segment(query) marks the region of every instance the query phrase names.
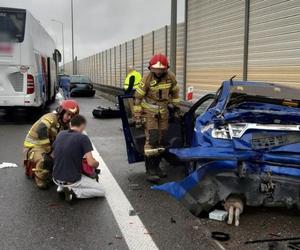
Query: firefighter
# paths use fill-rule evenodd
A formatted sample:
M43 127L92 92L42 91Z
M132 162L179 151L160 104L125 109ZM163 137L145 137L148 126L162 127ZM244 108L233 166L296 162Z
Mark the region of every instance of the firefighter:
M154 183L159 182L160 178L166 177L166 175L159 166L162 154L166 145L164 137L168 128L168 119L169 115L167 106L172 105L176 114L179 115L180 111L179 106L180 99L179 98L179 90L176 79L174 74L168 71L169 65L167 57L161 54L157 54L152 57L149 63L149 67L150 73L143 78L136 89L135 96L134 115L136 127L140 127L144 124L146 139L144 149L145 163L147 175L147 180Z
M51 175L53 163L53 160L51 156L52 149L52 145L58 133L62 130L68 129L70 120L73 116L79 113L79 107L76 101L72 100L66 100L61 102L60 106L56 110L56 112L46 114L41 117L38 121L33 124L26 137L24 143L24 163L25 171L26 175L30 177L35 179L35 183L39 188L43 189L47 189L52 180Z
M142 78L140 73L133 68L134 67L130 66L128 68L128 73L125 79L124 86L124 88L125 94L129 94L133 92L132 91L136 89L139 83Z

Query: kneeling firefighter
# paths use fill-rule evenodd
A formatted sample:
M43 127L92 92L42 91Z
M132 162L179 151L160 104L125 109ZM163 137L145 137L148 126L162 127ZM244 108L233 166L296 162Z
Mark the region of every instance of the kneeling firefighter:
M135 95L134 116L137 127L141 127L144 119L145 132L146 138L144 148L145 162L147 174L147 180L151 182L158 182L161 178L166 177L166 175L159 166L166 142L164 140L165 135L168 128L169 118L168 106L172 104L175 112L178 116L180 112L179 105L180 100L179 97L179 90L176 79L174 74L168 71L169 65L167 57L161 54L157 54L152 57L149 63L149 67L150 73L143 78L136 89Z
M46 114L41 117L38 121L33 124L26 137L24 143L24 162L25 172L27 176L35 179L35 182L38 187L43 189L47 189L52 180L51 174L53 165L53 160L51 156L52 149L52 145L58 133L62 130L68 129L71 118L75 115L79 113L79 107L77 102L73 100L66 100L61 102L60 106L56 110L56 112Z

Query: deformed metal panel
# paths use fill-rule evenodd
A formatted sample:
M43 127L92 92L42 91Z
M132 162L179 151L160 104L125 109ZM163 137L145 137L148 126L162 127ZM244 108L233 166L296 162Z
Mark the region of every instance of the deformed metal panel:
M187 87L194 86L194 101L203 94L210 92L216 91L220 85L222 81L230 78L231 76L236 75L236 79L242 79L243 60L244 28L245 1L241 0L234 0L230 1L218 0L210 1L212 0L188 0L188 17L187 56Z
M249 59L248 80L276 82L293 86L300 87L300 1L296 0L250 0L250 22L249 45Z
M148 34L144 35L143 45L143 75L147 74L149 70L148 71L148 67L149 61L152 56L152 52L153 48L152 47L153 45L152 32L150 33L146 33Z

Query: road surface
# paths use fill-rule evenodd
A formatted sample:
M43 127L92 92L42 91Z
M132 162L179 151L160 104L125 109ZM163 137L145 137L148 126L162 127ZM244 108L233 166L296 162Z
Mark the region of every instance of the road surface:
M9 250L20 249L24 250L61 249L71 250L78 249L87 250L126 249L146 250L155 249L190 249L267 249L267 244L244 245L245 241L265 238L288 237L300 236L300 219L299 212L282 209L258 208L246 208L241 217L241 223L240 227L227 226L224 222L211 221L206 218L196 218L188 212L186 208L166 194L150 189L150 185L145 180L143 163L128 165L126 157L125 145L121 127L121 123L119 119L101 120L94 119L91 113L92 109L98 105L113 105L108 101L102 98L78 98L82 114L86 116L88 123L87 131L102 161L103 173L100 179L109 191L107 198L76 201L72 206L59 199L54 186L50 190L42 191L37 189L30 180L25 177L22 165L22 144L26 133L36 118L21 111L16 112L12 115L0 111L0 162L10 162L18 164L19 168L0 169L0 249ZM217 242L211 239L210 235L211 231L220 231L230 233L231 239L227 242ZM181 169L164 164L169 174L169 180L184 173ZM49 108L53 110L57 106L57 102Z

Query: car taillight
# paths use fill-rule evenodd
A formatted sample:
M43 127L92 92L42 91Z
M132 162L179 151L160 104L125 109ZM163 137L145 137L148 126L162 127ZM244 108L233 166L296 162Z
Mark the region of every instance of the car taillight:
M34 86L34 79L33 75L29 74L27 76L27 94L33 94L35 89Z

